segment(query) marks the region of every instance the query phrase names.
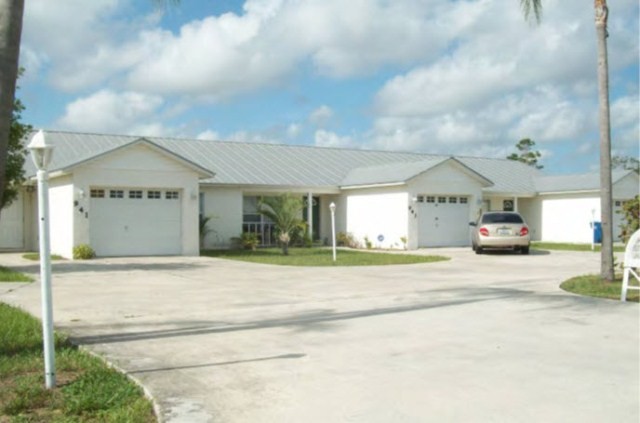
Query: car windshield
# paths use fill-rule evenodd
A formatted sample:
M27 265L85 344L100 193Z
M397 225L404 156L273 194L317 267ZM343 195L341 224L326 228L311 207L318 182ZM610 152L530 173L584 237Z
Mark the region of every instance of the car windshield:
M488 224L495 223L523 223L523 220L520 215L513 213L492 213L483 215L482 219L482 223Z

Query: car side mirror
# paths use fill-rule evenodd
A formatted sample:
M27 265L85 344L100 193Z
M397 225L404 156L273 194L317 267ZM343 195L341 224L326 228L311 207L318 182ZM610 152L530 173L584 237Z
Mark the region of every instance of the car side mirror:
M475 227L477 226L476 222L469 222L469 226Z

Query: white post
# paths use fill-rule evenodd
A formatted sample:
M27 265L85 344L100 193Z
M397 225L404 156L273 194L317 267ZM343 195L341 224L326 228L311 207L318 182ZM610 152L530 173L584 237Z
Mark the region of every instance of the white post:
M38 170L37 174L39 213L39 245L41 285L42 305L42 317L45 370L45 380L46 388L49 389L56 387L55 364L55 353L53 327L52 292L51 283L51 276L49 214L48 175L46 170Z
M335 222L335 212L336 204L332 202L330 205L331 216L332 234L333 257L333 261L336 262L336 243Z
M514 212L519 212L518 201L518 197L514 197Z
M310 191L307 195L307 216L308 230L308 234L312 242L313 242L313 197L311 192Z

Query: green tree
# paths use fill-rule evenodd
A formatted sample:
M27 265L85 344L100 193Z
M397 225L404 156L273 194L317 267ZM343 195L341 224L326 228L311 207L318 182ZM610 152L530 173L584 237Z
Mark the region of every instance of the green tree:
M24 109L22 102L17 97L14 101L14 106L11 121L7 151L5 171L3 182L4 186L3 193L0 204L0 209L9 206L17 197L21 186L24 181L24 165L27 151L22 141L24 138L32 129L31 125L20 123L21 114Z
M607 281L613 281L614 277L613 242L613 230L612 225L613 219L612 196L611 151L610 111L609 102L609 87L607 41L608 33L607 29L608 9L606 0L594 0L595 22L597 45L597 66L599 101L600 158L601 219L602 223L601 278ZM532 12L539 23L542 10L542 0L520 0L526 18L530 17Z
M306 224L302 219L302 210L304 206L302 199L289 193L286 193L279 196L263 198L258 205L258 212L271 220L275 226L282 249L284 255L289 255L289 245L294 232L297 230L305 230Z
M623 214L623 221L621 225L621 237L625 244L626 244L633 233L640 228L640 195L636 195L633 199L626 201L622 204L622 210L617 212Z
M510 154L506 159L522 162L537 169L542 169L544 165L539 165L538 161L541 157L541 153L538 151L533 149L535 146L535 142L529 138L525 138L520 140L516 145L518 152Z

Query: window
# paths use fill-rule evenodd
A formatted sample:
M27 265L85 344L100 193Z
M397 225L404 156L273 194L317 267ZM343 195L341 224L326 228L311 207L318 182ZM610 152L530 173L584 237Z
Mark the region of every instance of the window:
M460 197L460 204L466 204L468 203L468 199L465 197Z
M438 203L446 203L446 197L438 197Z
M519 214L515 213L503 213L496 212L492 213L488 213L483 215L481 223L486 224L491 224L495 223L499 224L504 223L513 223L520 224L524 223L523 219Z
M90 192L90 197L93 198L104 198L105 196L105 191L102 189L91 189Z
M143 198L141 190L130 190L129 193L129 198L132 199L139 199Z
M160 199L161 197L161 192L159 191L148 191L147 194L147 198L150 199Z
M121 199L119 198L124 198L124 191L122 190L110 190L109 198L116 198Z
M179 199L179 195L178 191L166 191L165 194L165 198L168 199Z
M452 204L456 204L458 199L457 197L449 197L448 202Z
M622 203L621 201L615 201L615 206L617 207L621 207Z
M424 202L424 196L420 195L418 196L417 197L417 202L422 203Z
M429 203L435 203L435 197L433 196L427 196L426 198L426 202Z

